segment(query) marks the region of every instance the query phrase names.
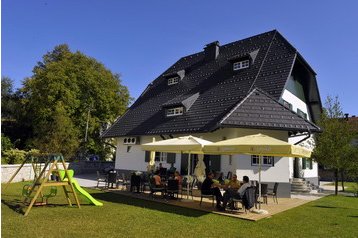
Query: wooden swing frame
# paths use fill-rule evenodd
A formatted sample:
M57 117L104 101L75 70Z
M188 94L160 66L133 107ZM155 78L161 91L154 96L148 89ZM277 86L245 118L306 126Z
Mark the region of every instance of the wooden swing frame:
M80 204L77 195L73 186L71 176L69 176L68 170L64 159L62 154L50 154L46 160L44 166L39 174L37 174L36 167L34 163L34 157L32 156L27 157L24 161L12 176L5 186L3 190L4 192L26 162L27 163L31 160L32 167L34 171L34 180L27 197L23 200L26 205L30 197L35 190L36 187L37 189L35 194L27 208L24 216L27 216L34 205L39 196L43 197L43 192L44 187L55 186L53 187L62 186L69 206L73 206L71 200L68 193L73 193L77 207L80 208ZM59 169L58 163L62 164L65 175L68 178L67 181L49 181L49 177L50 177L52 173L58 171ZM46 172L47 167L51 164L47 173ZM70 186L70 190L67 190L66 186Z

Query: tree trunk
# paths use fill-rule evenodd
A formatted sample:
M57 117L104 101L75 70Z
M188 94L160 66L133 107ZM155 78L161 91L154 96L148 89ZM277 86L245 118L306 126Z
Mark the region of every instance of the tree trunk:
M345 181L344 176L344 171L342 168L341 173L341 179L342 191L345 192L344 183L344 179Z
M335 174L335 195L338 195L338 169L335 169L334 176Z

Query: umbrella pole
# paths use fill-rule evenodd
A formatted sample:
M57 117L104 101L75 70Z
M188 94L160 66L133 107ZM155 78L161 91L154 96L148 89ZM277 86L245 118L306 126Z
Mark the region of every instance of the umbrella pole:
M189 187L190 189L189 182L190 171L191 165L190 167L191 161L191 155L189 152L188 159L188 171L187 186L187 199L189 199Z
M261 171L262 161L262 157L263 156L259 155L259 196L258 200L259 204L259 210L261 210Z

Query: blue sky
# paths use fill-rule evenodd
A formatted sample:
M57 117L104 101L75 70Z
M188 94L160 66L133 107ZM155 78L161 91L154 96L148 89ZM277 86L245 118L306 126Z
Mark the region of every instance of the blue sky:
M120 73L123 84L127 86L132 97L137 98L147 85L182 56L201 51L205 44L218 40L221 45L274 29L278 30L294 45L316 72L322 101L329 95L339 97L344 111L353 115L358 115L357 93L358 89L357 65L358 61L358 1L275 1L155 1L75 0L46 0L2 0L1 25L2 32L1 71L2 76L7 76L13 79L16 87L20 87L23 79L32 75L32 69L45 53L51 50L58 44L67 43L73 52L78 50L100 61L113 72Z

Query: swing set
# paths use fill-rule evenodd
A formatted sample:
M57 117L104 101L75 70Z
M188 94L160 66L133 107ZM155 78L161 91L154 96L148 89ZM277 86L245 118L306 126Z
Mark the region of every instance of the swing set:
M69 206L72 206L72 203L69 194L72 193L74 197L77 207L80 208L80 204L72 182L72 177L69 173L62 154L52 154L50 155L32 155L28 156L12 176L5 186L3 190L5 191L9 185L24 165L26 163L31 163L34 174L34 179L31 184L27 184L23 186L22 194L24 197L24 203L28 206L24 215L27 216L34 205L48 205L48 199L57 195L57 187L62 187ZM49 179L52 174L53 177L57 177L56 181L51 180ZM59 176L60 172L65 174L66 179L61 178L64 176ZM48 193L44 194L46 188L50 187L50 191ZM59 163L62 164L63 169L59 170Z

